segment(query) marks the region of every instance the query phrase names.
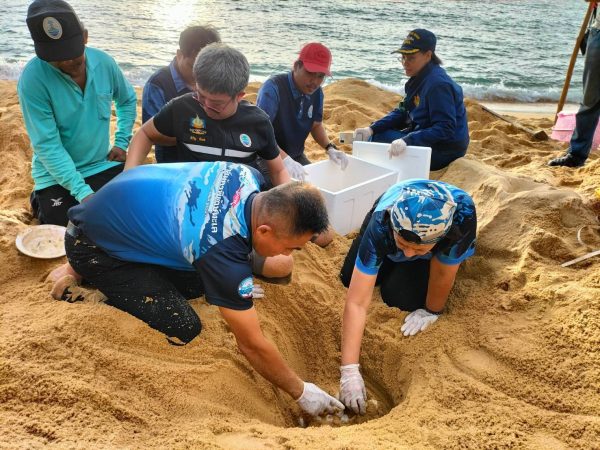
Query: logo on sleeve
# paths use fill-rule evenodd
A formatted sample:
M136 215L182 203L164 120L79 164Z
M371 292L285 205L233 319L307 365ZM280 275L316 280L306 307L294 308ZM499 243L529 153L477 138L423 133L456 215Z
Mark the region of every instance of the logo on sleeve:
M247 299L252 298L253 284L253 279L252 277L248 277L243 280L240 283L238 287L238 292L241 297L245 299Z
M242 145L246 147L250 147L252 143L251 138L246 134L241 134L239 138Z
M42 24L45 34L52 39L57 40L61 38L63 33L63 30L60 22L53 17L45 17Z
M417 93L414 97L414 103L415 107L418 107L420 103L420 97Z

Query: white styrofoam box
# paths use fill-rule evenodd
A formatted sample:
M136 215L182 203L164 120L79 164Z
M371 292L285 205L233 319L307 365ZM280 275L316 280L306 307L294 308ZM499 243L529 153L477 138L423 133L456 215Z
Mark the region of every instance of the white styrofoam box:
M361 141L354 141L352 155L357 158L388 168L397 172L398 176L397 181L400 181L412 178L418 178L429 179L431 152L431 147L410 146L398 157L389 158L388 151L390 144L386 143L381 143Z
M340 234L346 234L360 227L365 216L377 198L396 182L397 176L395 171L353 157L348 155L349 164L344 171L337 165L328 160L317 162L304 167L308 175L306 181L318 187L324 196L331 226Z

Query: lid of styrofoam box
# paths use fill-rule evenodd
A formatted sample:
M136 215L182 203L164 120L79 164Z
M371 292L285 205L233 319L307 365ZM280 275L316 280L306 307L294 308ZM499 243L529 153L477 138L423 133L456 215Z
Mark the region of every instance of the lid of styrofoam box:
M366 161L398 172L398 181L413 178L419 178L428 179L429 175L431 155L431 147L408 146L405 152L397 157L389 158L388 151L390 144L386 143L381 143L361 141L354 141L352 155L355 157Z
M304 168L307 173L306 181L326 191L338 194L382 178L388 176L394 172L392 169L386 168L348 155L348 166L343 170L336 164L328 160L321 161L304 166Z

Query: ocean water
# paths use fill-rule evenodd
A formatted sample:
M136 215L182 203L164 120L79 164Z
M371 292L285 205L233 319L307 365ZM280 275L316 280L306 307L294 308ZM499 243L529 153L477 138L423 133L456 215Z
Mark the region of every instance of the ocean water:
M142 85L151 73L171 60L178 46L178 33L188 25L211 24L218 28L224 41L242 51L251 63L251 79L259 81L290 68L302 44L312 41L321 41L333 52L333 76L328 82L349 77L356 77L393 91L402 92L406 78L398 61L390 52L398 47L409 30L421 27L434 31L438 37L437 51L450 75L462 86L467 97L489 100L530 101L555 101L559 98L573 46L587 7L583 0L395 0L380 1L336 0L323 1L303 0L229 0L71 0L72 5L89 31L89 45L105 50L117 60L129 80L136 85ZM25 64L35 54L25 20L29 0L0 0L0 79L16 79ZM577 62L568 99L571 103L580 101L583 57Z

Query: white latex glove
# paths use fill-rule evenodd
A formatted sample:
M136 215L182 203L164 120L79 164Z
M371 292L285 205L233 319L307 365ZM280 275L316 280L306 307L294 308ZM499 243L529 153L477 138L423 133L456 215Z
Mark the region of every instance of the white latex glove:
M312 416L318 416L325 413L330 414L336 414L341 415L344 409L344 405L334 397L328 394L313 383L304 382L304 387L302 395L297 401L299 405L304 411Z
M291 177L299 181L305 181L306 176L308 175L304 168L301 164L297 162L288 155L282 160L290 176Z
M353 136L353 140L356 141L368 141L371 136L373 135L373 130L369 127L365 127L367 128L358 128L354 130Z
M388 151L390 160L393 157L397 157L401 154L406 150L407 146L406 142L402 139L395 139L391 144Z
M424 309L419 309L412 312L406 316L404 323L401 328L401 332L403 332L404 336L412 336L416 334L421 331L423 331L436 321L440 315L434 314L429 312Z
M327 150L327 154L330 160L341 167L342 170L345 170L349 162L346 154L342 151L338 150L335 147L331 146Z
M340 367L341 376L340 383L340 398L343 403L357 414L365 415L366 411L366 405L367 395L365 385L359 369L359 364L349 364Z
M257 284L253 284L252 297L253 299L257 299L262 298L265 296L264 290L261 286Z

